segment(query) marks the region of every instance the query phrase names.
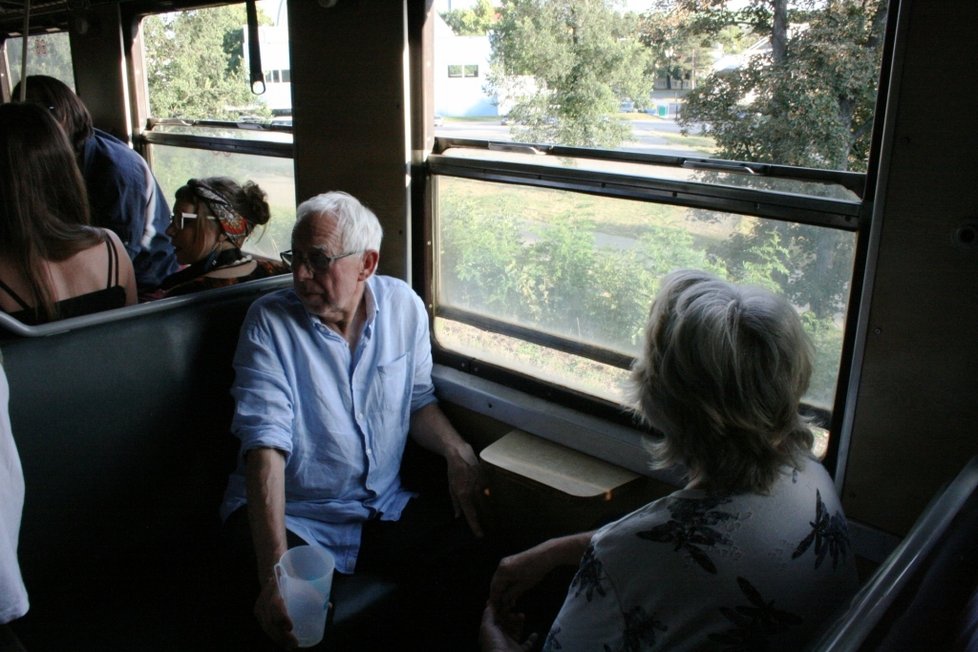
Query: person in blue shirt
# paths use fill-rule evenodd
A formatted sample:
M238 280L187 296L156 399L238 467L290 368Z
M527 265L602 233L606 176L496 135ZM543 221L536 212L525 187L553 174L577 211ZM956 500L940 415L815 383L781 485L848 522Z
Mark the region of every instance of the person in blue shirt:
M230 477L221 510L224 520L247 515L261 589L254 610L264 631L282 647L296 644L272 568L291 543L318 543L332 552L341 575L396 563L411 567L421 560L397 558L410 553L411 529L430 527L440 516L401 484L401 461L409 434L422 447L443 457L447 466L448 487L456 517L446 505L443 521L466 522L473 538L483 535L476 507L483 485L475 452L454 429L436 402L431 376L432 365L427 314L419 296L402 280L376 274L383 231L375 215L349 194L330 191L299 205L290 250L281 255L292 267L293 287L265 295L253 304L244 320L234 361L236 376L231 392L237 403L231 429L241 441L238 465ZM436 544L425 535L419 538L420 548L436 549ZM412 649L409 641L402 641L401 649ZM480 610L473 612L473 631Z
M164 278L178 269L175 253L166 231L171 215L166 199L146 161L125 143L111 135L94 127L91 115L81 99L66 85L58 79L43 75L26 76L26 101L47 107L60 123L73 147L86 187L93 225L110 229L121 239L133 263L138 288L141 294L158 287ZM17 83L11 96L16 100L20 97L22 81Z

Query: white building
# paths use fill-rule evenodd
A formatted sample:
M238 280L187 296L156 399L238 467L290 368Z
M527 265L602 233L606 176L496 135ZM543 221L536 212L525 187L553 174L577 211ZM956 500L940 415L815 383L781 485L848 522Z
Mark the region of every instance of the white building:
M496 116L500 114L496 99L488 93L486 86L491 50L488 36L457 36L437 13L434 28L434 82L435 114L456 117Z
M442 116L461 117L498 116L507 111L500 111L496 98L487 92L486 83L491 52L488 36L457 36L435 11L434 81L435 113ZM278 25L259 27L259 41L266 89L260 100L277 113L288 113L291 109L291 81L287 22L284 14L276 4L267 4L267 10L273 11ZM465 8L473 2L463 0L453 0L451 8Z
M261 53L262 67L265 79L265 92L261 97L263 102L276 113L291 113L292 100L291 95L291 79L288 29L287 24L279 26L259 26L259 42Z

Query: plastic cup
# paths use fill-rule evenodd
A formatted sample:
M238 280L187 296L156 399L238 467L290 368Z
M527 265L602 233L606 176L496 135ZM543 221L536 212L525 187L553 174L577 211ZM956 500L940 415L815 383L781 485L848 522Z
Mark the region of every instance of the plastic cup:
M293 624L293 633L298 641L299 647L310 647L316 645L323 639L333 574L335 563L331 554L324 548L314 545L304 545L289 549L275 566L275 571L280 591Z

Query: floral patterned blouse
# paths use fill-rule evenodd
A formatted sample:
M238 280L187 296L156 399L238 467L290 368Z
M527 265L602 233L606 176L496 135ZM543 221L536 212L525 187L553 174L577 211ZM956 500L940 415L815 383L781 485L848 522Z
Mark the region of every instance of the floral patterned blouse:
M811 460L800 470L784 467L769 494L712 495L699 490L681 490L649 504L596 532L544 644L544 651L722 650L727 651L802 649L857 588L857 577L845 518L831 479L821 465Z

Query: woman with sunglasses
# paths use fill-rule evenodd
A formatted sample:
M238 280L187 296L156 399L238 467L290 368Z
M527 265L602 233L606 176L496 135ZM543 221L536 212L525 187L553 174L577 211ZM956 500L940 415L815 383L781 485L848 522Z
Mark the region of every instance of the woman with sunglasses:
M241 186L228 177L211 177L202 179L191 179L176 192L173 216L166 232L173 243L178 261L186 267L164 279L160 289L147 298L158 298L186 294L200 290L222 287L250 280L288 273L288 268L280 262L242 252L241 247L255 228L268 222L270 214L265 192L257 185L250 181Z
M133 267L120 239L110 231L90 225L90 216L85 185L66 135L49 111L34 104L8 104L0 106L0 309L26 324L38 324L124 306L136 302L137 291Z

